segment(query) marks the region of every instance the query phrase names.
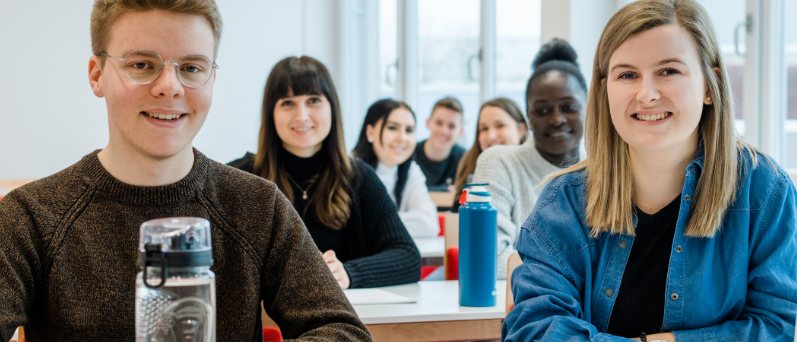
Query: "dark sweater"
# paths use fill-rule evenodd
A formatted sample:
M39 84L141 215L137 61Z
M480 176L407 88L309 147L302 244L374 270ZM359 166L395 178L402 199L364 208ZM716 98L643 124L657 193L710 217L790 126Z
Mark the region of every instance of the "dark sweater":
M352 158L354 173L352 184L354 195L350 218L341 230L335 231L322 225L317 221L313 206L306 206L306 202L302 200L302 192L295 184L291 184L294 196L294 207L301 213L308 230L321 251L334 250L338 258L343 264L351 280L350 288L376 287L410 283L420 280L420 254L398 215L397 209L374 170L359 159ZM319 154L309 158L300 158L283 150L280 157L286 164L286 169L296 182L306 188L306 182L322 168ZM254 163L254 154L248 153L242 158L228 164L248 172L252 172ZM308 200L312 199L317 186L313 185L308 190Z
M637 225L631 251L622 279L617 298L613 307L607 333L614 335L632 338L639 337L642 331L648 334L652 334L661 332L664 316L665 303L669 298L666 293L667 277L672 246L680 205L681 197L679 196L656 214L650 215L636 209Z
M285 337L306 340L370 340L369 334L342 292L290 204L273 183L215 162L196 151L194 165L185 178L171 185L152 187L133 186L118 181L103 168L95 151L65 170L14 190L0 201L0 340L8 342L17 326L25 325L27 341L133 341L135 334L134 304L138 241L140 224L150 219L179 216L201 217L210 221L214 264L210 269L216 274L217 334L219 341L263 341L260 314L261 301L270 317L280 326Z
M427 187L430 191L448 191L448 186L454 183L456 179L456 173L459 162L466 152L466 150L460 146L455 144L452 149L448 157L442 161L432 161L425 156L424 148L425 140L416 145L416 147L413 158L425 175Z

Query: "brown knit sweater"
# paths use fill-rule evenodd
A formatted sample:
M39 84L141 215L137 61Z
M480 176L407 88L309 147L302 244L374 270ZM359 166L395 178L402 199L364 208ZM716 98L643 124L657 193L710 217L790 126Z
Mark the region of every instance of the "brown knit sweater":
M269 316L280 326L285 339L344 341L372 340L334 279L298 215L273 183L213 161L196 151L192 171L182 180L169 186L139 187L125 184L112 177L102 166L95 151L74 165L56 174L14 190L0 201L0 340L8 341L17 326L25 325L27 341L134 341L134 300L139 226L142 222L157 218L183 216L201 217L210 220L216 281L218 341L263 341L259 305L262 300Z

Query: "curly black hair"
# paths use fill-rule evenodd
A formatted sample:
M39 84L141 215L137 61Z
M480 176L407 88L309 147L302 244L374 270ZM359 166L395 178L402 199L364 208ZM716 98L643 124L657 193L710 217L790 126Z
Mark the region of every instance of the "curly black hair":
M587 92L587 84L577 62L577 53L569 43L563 39L556 38L542 46L533 61L532 64L533 73L527 84L526 99L527 101L532 89L532 83L538 78L552 70L557 70L575 77L584 91Z

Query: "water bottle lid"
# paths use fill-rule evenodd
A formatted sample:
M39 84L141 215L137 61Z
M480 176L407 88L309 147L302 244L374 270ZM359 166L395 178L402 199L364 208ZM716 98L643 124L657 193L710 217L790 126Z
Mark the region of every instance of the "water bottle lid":
M211 242L210 225L209 221L203 218L184 217L149 220L143 223L140 228L139 251L139 258L138 262L140 266L161 266L180 267L211 266L213 263Z
M478 202L482 203L487 202L488 204L491 200L491 196L485 187L490 183L473 183L471 184L467 184L463 186L463 190L468 189L466 193L466 202Z

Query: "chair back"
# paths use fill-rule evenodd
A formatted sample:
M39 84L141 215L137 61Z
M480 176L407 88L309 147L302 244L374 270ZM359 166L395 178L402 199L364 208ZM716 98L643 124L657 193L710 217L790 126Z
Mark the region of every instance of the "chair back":
M445 228L445 218L447 214L446 212L438 212L438 221L440 229L438 236L444 236Z
M283 341L283 336L282 338L281 331L277 328L267 327L263 327L263 341L266 342L279 342Z
M506 308L505 313L508 314L510 310L514 307L514 298L511 288L511 280L512 274L515 269L522 264L522 260L521 260L517 251L510 255L507 266L506 296L506 300L505 307Z
M444 234L444 264L446 280L457 280L448 278L458 273L458 260L453 260L448 256L453 255L452 249L456 249L456 254L458 257L459 239L459 213L448 212L446 213Z
M19 326L9 342L23 342L25 341L24 334L24 330L22 326Z
M35 180L36 179L0 179L0 198L4 196L11 191L16 188L26 184Z

